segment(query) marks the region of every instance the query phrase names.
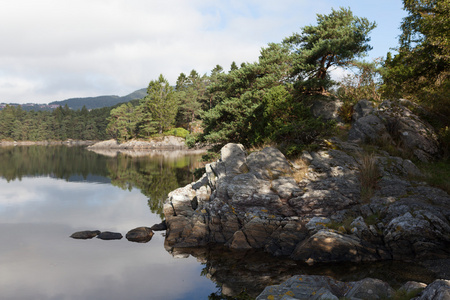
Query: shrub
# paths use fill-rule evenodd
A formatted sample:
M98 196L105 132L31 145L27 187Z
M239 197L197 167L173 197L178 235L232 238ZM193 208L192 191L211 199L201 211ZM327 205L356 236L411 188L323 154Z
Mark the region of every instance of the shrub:
M164 131L164 135L170 135L178 137L186 138L186 137L189 133L189 131L183 128L179 127L177 128L173 128L165 132Z
M196 144L198 141L198 136L195 134L189 134L186 136L185 143L188 148L193 148Z

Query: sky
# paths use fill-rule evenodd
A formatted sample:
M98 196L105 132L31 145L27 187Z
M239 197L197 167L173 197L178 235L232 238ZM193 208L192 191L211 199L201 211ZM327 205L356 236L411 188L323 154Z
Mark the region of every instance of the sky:
M146 88L151 80L156 80L162 73L173 86L180 73L188 73L193 69L202 74L207 74L218 64L228 71L231 63L256 62L262 48L273 42L277 43L296 32L301 32L302 27L316 24L316 14L329 14L332 8L346 7L351 9L355 16L364 17L378 24L370 35L372 48L366 60L384 56L398 45L400 20L407 15L402 9L402 0L380 0L376 1L360 0L207 0L51 0L2 0L0 7L0 103L46 103L76 97L91 97L103 95L113 95L124 96L138 89Z

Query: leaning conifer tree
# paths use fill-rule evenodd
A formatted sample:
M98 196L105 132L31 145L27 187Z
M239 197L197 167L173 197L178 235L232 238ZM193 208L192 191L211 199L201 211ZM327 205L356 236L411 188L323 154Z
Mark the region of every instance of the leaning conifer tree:
M350 9L341 8L338 10L334 10L328 15L317 14L317 25L312 25L302 28L302 33L296 33L284 40L285 44L289 45L296 54L292 76L296 82L296 87L303 92L324 92L333 82L330 80L329 71L331 67L347 67L356 58L363 56L372 47L367 43L371 40L368 35L376 26L375 22L370 22L365 18L355 17Z

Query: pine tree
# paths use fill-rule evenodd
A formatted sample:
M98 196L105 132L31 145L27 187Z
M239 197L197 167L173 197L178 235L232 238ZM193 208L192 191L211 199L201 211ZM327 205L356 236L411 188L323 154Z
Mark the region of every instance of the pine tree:
M162 74L161 74L157 80L150 81L147 91L147 96L141 101L141 105L143 114L143 120L141 127L147 135L157 131L160 135L166 130L173 126L178 110L178 101L172 88Z
M334 10L328 15L317 14L317 20L318 24L304 27L301 33L296 33L284 40L284 43L290 46L295 51L296 55L294 64L293 77L297 82L297 87L307 91L318 91L323 93L332 83L329 77L329 69L334 66L339 67L346 67L354 59L363 55L372 48L368 43L371 39L367 36L371 30L375 28L376 24L370 22L365 18L354 17L350 9L341 8L338 10Z

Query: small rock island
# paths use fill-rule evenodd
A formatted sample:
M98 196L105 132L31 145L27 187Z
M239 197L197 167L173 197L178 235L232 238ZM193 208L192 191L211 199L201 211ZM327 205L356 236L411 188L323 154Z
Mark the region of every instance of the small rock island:
M411 160L391 155L382 150L369 153L363 148L362 141L374 136L401 139L419 161L427 161L437 154L438 148L429 125L421 121L405 107L400 104L387 101L376 108L372 107L362 100L355 108L355 121L346 140L335 137L325 141L326 147L316 151L305 151L297 161L289 161L277 148L269 147L250 153L240 144L229 143L221 149L221 157L218 161L206 165L206 172L200 180L171 192L163 206L167 226L166 247L185 248L220 244L233 249L261 249L275 256L284 256L310 264L338 262L360 262L386 260L404 260L448 259L450 255L450 197L445 191L431 186L421 180L422 173ZM450 285L447 279L444 283L444 289L448 292ZM391 130L395 121L395 133Z

